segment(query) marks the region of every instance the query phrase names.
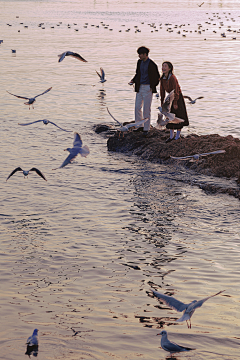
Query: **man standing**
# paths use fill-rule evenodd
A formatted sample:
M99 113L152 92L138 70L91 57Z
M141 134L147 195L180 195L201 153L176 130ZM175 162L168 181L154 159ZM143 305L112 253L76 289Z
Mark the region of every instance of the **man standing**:
M146 134L150 129L151 106L153 93L157 93L156 86L158 85L160 76L157 65L148 57L149 49L143 46L138 48L139 59L137 63L136 73L132 80L129 83L130 85L135 84L136 99L135 102L135 122L148 118L149 120L144 123L144 128L143 130ZM141 110L143 106L143 111Z

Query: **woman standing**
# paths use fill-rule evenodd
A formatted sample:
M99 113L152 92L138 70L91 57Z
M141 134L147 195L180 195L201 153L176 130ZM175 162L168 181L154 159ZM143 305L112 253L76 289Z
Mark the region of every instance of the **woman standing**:
M185 121L178 124L168 123L166 127L168 129L170 129L170 138L165 142L169 142L173 140L179 140L180 136L181 130L183 126L188 126L189 124L188 117L184 100L179 84L177 79L173 73L173 66L171 62L165 61L162 65L162 71L163 75L160 79L160 85L161 105L162 107L164 100L165 96L165 92L169 93L174 89L174 98L170 112L175 114L179 118L183 119ZM174 129L177 129L177 133L175 139L174 138Z

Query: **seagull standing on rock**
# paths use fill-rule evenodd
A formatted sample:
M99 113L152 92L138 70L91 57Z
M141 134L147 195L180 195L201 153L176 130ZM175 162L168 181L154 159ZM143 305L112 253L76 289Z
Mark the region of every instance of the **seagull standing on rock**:
M51 87L47 89L47 90L40 94L35 96L35 97L30 98L16 95L13 94L8 91L7 92L12 95L16 97L28 100L28 102L26 102L23 104L28 105L29 105L29 109L30 111L30 106L31 104L33 109L34 109L33 104L36 100L36 97L40 96L48 92L53 88Z
M225 290L219 292L213 295L207 297L201 300L194 300L188 304L186 304L178 300L173 297L163 294L160 293L152 289L151 288L152 293L158 298L162 301L168 306L177 311L180 312L184 311L182 317L175 321L177 322L181 322L186 321L188 328L191 328L191 318L196 309L202 306L204 302L211 298L220 294Z
M65 167L67 165L74 160L79 153L82 157L86 157L90 152L88 147L87 145L83 146L82 147L82 142L81 138L79 134L75 132L74 135L73 148L68 148L63 151L67 151L70 153L59 168L61 168ZM57 168L56 168L52 170L54 170L59 169Z
M162 336L161 341L161 346L164 350L169 352L171 353L187 351L194 350L194 349L186 347L181 346L176 344L176 343L171 342L168 340L167 331L164 330L160 332L162 333L158 333L157 335L161 335Z

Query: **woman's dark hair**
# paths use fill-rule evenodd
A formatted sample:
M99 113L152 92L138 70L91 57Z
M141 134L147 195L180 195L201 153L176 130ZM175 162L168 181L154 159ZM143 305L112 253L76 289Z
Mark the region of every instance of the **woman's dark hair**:
M146 52L147 56L150 50L147 48L143 46L142 46L138 48L137 51L138 54L145 54Z
M173 64L172 63L168 61L165 61L161 64L164 65L162 64L167 64L170 70L169 69L169 73L171 73L172 75L173 71ZM161 77L161 80L164 76L164 73Z

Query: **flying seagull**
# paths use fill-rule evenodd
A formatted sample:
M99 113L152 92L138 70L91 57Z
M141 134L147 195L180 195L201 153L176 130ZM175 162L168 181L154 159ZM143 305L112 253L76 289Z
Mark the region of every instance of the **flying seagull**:
M68 148L63 151L67 151L70 153L59 168L63 168L64 167L75 159L78 154L80 153L82 157L86 157L90 152L88 147L87 145L83 146L82 147L82 142L81 138L79 134L75 132L74 135L73 148ZM52 170L56 170L58 168L56 168Z
M191 162L198 161L199 161L200 157L210 155L225 153L227 151L223 150L218 150L211 152L207 153L197 154L192 155L183 157L179 157L169 156L173 159L178 160L187 160L192 159L190 160Z
M29 125L30 125L34 123L42 122L44 122L42 123L46 125L50 123L54 125L60 129L67 132L71 132L72 131L63 129L57 125L53 122L46 119L42 119L44 120L38 120L33 122L27 123L19 123L17 124L22 126Z
M142 125L149 119L147 118L142 120L138 122L131 123L124 125L115 118L113 116L110 112L108 108L107 109L107 110L110 116L117 122L119 126L121 126L119 130L122 132L127 132L131 127L135 127L137 128L142 126L140 125Z
M30 346L37 346L38 344L38 329L36 329L32 332L34 333L30 336L29 337L27 340L27 345Z
M193 100L190 96L182 96L185 98L189 100L189 104L195 104L198 99L203 99L204 97L203 96L197 97L197 98Z
M163 104L162 107L158 107L160 113L158 114L157 127L164 126L168 124L169 123L180 123L185 121L181 119L176 117L175 114L171 113L170 112L173 100L174 100L174 88L167 96L165 99Z
M42 95L48 92L53 88L51 87L47 89L47 90L40 94L35 96L35 97L30 98L16 95L13 94L8 91L7 92L12 95L16 97L28 100L29 101L24 103L24 104L29 105L29 111L30 109L30 105L32 105L32 109L33 107L34 109L33 104L36 100L37 97Z
M203 2L200 4L197 5L200 7L205 3Z
M24 177L28 176L28 175L30 171L34 171L41 177L46 181L47 181L47 180L44 175L43 175L41 171L34 167L27 171L26 170L22 170L21 167L18 167L12 171L6 180L6 181L13 175L18 171L22 171L24 176Z
M64 52L63 53L59 55L58 54L59 58L58 62L64 61L62 60L67 56L71 56L83 62L87 62L82 56L77 53L71 51L68 51Z
M207 297L199 301L195 300L188 304L185 304L178 300L173 297L163 294L160 293L152 289L151 290L156 297L157 297L167 305L177 311L180 312L184 311L182 317L175 321L177 322L181 322L186 320L186 321L188 328L191 328L191 318L195 310L203 305L203 303L212 297L218 295L224 291L226 290L220 291L219 292L213 295ZM188 323L189 320L189 325Z
M108 80L105 79L105 73L103 69L101 67L100 70L101 74L99 74L96 70L96 72L100 79L100 82L103 83Z
M160 332L162 333L158 333L157 335L161 335L162 336L161 341L161 346L164 350L169 352L171 353L187 351L194 350L194 349L186 347L181 346L168 340L167 331L164 330Z

